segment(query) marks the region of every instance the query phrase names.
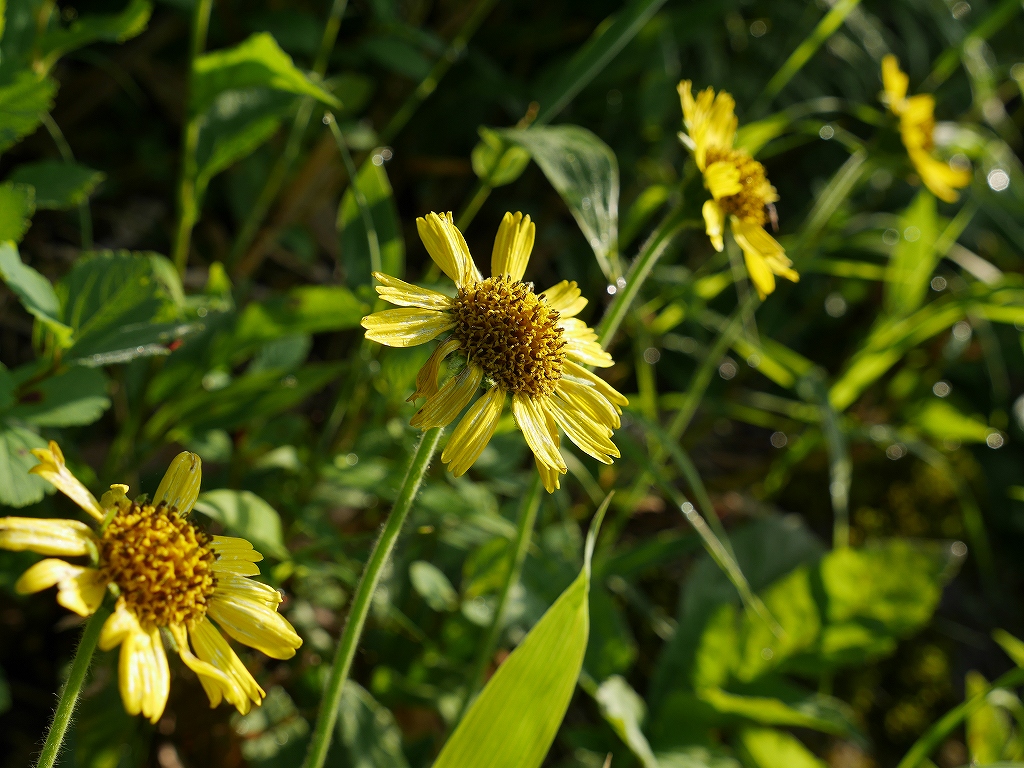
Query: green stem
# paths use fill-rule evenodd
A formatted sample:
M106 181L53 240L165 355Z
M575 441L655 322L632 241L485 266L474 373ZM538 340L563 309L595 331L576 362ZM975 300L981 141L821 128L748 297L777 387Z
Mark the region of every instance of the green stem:
M194 13L189 64L187 99L182 139L182 153L178 200L178 224L172 251L173 260L179 273L183 274L187 265L192 231L198 218L198 202L196 198L197 152L199 140L200 125L198 115L192 115L191 101L195 62L205 49L213 0L197 0Z
M41 112L40 118L58 149L64 162L69 163L74 162L74 155L60 128L49 113ZM91 249L93 245L93 232L91 212L88 196L78 205L79 215L81 246L83 250Z
M67 730L70 723L104 623L110 612L108 608L101 606L87 621L81 640L76 650L69 676L62 690L55 714L44 743L36 768L52 768L55 764Z
M358 184L357 171L345 140L332 113L328 112L324 115L324 120L329 127L337 145L349 178L349 182L366 231L367 241L370 256L371 272L378 272L382 270L381 255L378 234L372 216L368 202L362 189ZM339 204L339 221L342 207L345 199L343 195Z
M414 454L391 512L365 566L353 599L351 609L339 642L304 765L307 768L322 768L326 759L338 715L343 689L359 642L378 582L403 526L430 462L438 446L444 428L437 427L425 431Z
M502 627L502 619L511 590L519 581L540 506L542 486L540 473L535 471L531 485L520 509L515 543L509 568L495 607L493 616L483 643L480 647L469 678L470 682L458 716L451 725L452 729L461 721L482 685L487 666L491 659L498 642Z

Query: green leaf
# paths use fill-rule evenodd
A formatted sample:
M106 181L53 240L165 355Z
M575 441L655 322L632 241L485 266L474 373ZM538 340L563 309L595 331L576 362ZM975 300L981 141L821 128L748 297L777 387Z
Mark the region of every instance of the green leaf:
M454 611L459 607L458 595L447 576L438 568L429 562L418 560L410 564L409 571L410 581L414 589L426 602L432 609L439 612Z
M993 632L993 639L1002 647L1004 651L1018 667L1024 668L1024 642L1002 629L998 629Z
M100 182L104 180L105 174L86 167L77 163L50 160L20 165L10 174L9 181L32 186L35 192L35 204L37 208L63 210L73 208L88 199Z
M1010 721L1008 715L996 707L984 696L990 687L988 681L977 671L969 671L965 678L964 700L970 700L978 696L982 697L980 704L970 709L965 722L966 743L971 757L971 765L983 766L997 763L1002 759L1004 748L1010 736Z
M740 732L736 741L736 747L744 764L749 768L827 768L826 764L813 755L799 740L787 733L768 728L747 728Z
M474 173L491 187L499 187L512 183L522 175L529 163L530 155L526 150L509 142L496 130L481 126L478 130L481 140L472 150L471 160Z
M45 448L48 443L42 437L25 428L0 422L0 504L12 507L23 507L39 501L48 493L53 492L53 487L46 481L34 474L29 474L29 470L40 462L30 453L30 449Z
M645 768L658 768L658 761L655 757L641 727L646 716L646 707L643 700L624 678L614 674L601 684L594 695L604 718Z
M590 131L579 126L563 125L552 127L536 127L526 130L506 129L499 132L502 137L528 151L569 208L592 249L605 276L612 282L622 274L618 259L618 219L619 173L615 154L603 141Z
M239 491L227 489L219 489L202 493L195 505L195 509L221 524L232 533L248 540L261 552L281 560L288 559L289 553L284 544L281 521L278 512L269 504L256 494L246 490Z
M235 47L204 54L194 61L190 111L194 115L202 115L213 103L217 96L225 91L261 87L312 97L332 107L339 107L340 103L334 96L312 80L295 66L290 56L283 51L269 33L256 33Z
M348 285L352 287L371 284L371 271L382 271L388 275L401 276L404 272L405 245L391 186L384 167L373 162L372 157L379 157L379 153L373 152L357 173L355 188L349 184L338 211L337 229L339 233L341 253ZM363 194L375 230L380 252L380 265L373 265L367 237L367 230L356 199L356 189Z
M433 768L463 768L486 765L490 768L538 768L544 760L564 716L581 670L589 633L588 600L592 554L602 519L610 501L609 496L595 515L588 534L583 567L578 576L554 603L497 670L444 746Z
M288 335L316 333L358 327L361 318L369 312L369 307L361 301L347 288L339 286L306 286L293 289L283 296L275 297L266 301L247 305L238 320L232 344L239 345L260 344Z
M58 27L52 28L43 34L39 41L39 46L44 68L49 70L60 57L71 51L92 43L101 41L115 43L121 43L140 34L145 30L152 12L152 4L146 0L131 0L125 10L115 14L98 14L82 16L66 28Z
M6 181L0 185L0 241L11 241L19 243L31 224L31 217L36 209L34 192L31 187Z
M929 192L922 190L902 215L899 226L900 239L893 249L886 277L885 308L890 315L908 315L920 307L927 293L932 275L940 257L935 248L935 242L938 235L938 225L935 199Z
M110 405L110 400L107 394L107 377L100 369L74 366L63 373L45 378L33 387L20 391L18 403L7 413L12 417L45 427L65 427L91 424L100 418ZM31 365L22 378L27 378L36 368Z
M23 307L57 336L60 343L65 343L71 337L72 329L59 320L60 304L57 294L47 278L21 261L17 248L10 242L0 243L0 277L18 297Z
M959 440L963 442L984 443L990 435L996 431L984 422L961 413L957 408L947 401L930 399L920 403L912 410L907 420L924 433L932 437L940 439Z
M0 88L0 152L5 151L22 138L34 132L41 121L41 115L52 111L54 97L58 87L55 81L47 77L41 78L29 71L21 71L16 74L12 82Z
M372 695L354 681L348 680L344 686L337 725L338 737L337 745L342 748L343 756L340 765L346 768L408 768L408 763L402 750L402 734L391 712L374 699Z

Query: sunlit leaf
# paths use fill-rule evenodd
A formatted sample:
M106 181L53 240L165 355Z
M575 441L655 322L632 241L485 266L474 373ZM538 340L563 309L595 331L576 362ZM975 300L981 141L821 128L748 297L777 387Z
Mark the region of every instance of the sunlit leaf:
M111 406L107 391L108 379L100 369L75 366L60 374L43 378L34 385L20 390L18 403L7 413L12 417L41 426L54 427L80 426L93 423ZM37 371L30 369L25 372L26 377Z
M641 728L646 715L646 707L643 700L623 677L615 675L604 681L594 694L602 715L645 768L658 768L658 763Z
M66 28L58 26L50 29L42 36L39 42L40 53L47 69L53 66L60 57L76 49L97 41L114 42L123 42L140 34L145 30L152 12L152 3L147 0L131 0L126 8L119 13L109 14L93 14L81 16Z
M47 279L33 268L26 265L22 262L17 249L12 242L0 243L0 276L6 284L18 297L24 308L54 333L63 344L71 337L72 329L60 321L60 301L53 287Z
M434 611L453 611L459 607L458 595L448 578L439 568L428 562L419 560L410 564L409 569L410 582L415 590Z
M1007 713L997 708L987 698L982 698L980 704L969 711L965 723L966 742L973 765L984 766L999 762L1003 757L1004 749L1010 736L1010 719ZM990 686L987 680L977 671L969 671L966 676L964 694L966 700L978 696L984 697Z
M36 475L29 474L28 470L37 465L39 461L30 453L31 449L46 448L47 441L28 429L0 422L0 504L12 507L23 507L41 500L46 493L52 493L53 489L49 483Z
M340 286L305 286L294 289L285 295L272 298L268 301L248 304L239 317L234 340L235 344L256 344L299 333L313 333L357 327L361 318L369 312L369 307L362 302L347 288Z
M940 439L957 440L964 442L984 443L995 431L984 422L961 413L954 405L945 400L929 399L914 408L908 419L909 422L929 436Z
M194 509L222 524L231 533L248 540L262 553L280 559L287 559L288 551L284 544L281 522L278 512L263 499L250 491L242 490L218 489L201 493Z
M382 271L388 275L400 276L404 274L405 245L391 186L379 154L375 151L360 168L354 186L349 184L338 210L337 227L342 258L348 285L352 287L371 284L371 271ZM373 264L374 256L369 246L367 229L356 199L356 189L362 195L370 215L379 252L380 264Z
M21 71L16 74L13 81L0 87L0 152L4 151L21 139L35 131L41 120L41 115L51 111L58 84L49 77L41 78L28 71Z
M7 241L20 242L30 225L32 216L36 207L33 189L29 186L22 184L16 184L8 181L0 184L0 240Z
M793 736L787 733L768 728L747 728L738 734L736 746L750 768L827 768L826 764L818 758Z
M481 140L472 150L471 160L474 173L491 187L499 187L512 183L522 175L529 163L530 155L526 150L504 139L499 131L482 126L478 130Z

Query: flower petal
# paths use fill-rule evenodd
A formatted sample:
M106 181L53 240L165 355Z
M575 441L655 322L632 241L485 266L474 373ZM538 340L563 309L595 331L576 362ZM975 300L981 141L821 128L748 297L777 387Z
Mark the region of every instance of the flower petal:
M929 154L921 150L908 150L908 154L923 183L938 198L949 203L955 203L959 198L959 194L955 189L967 186L971 180L971 172L966 169L954 169L947 163L933 157Z
M47 449L33 449L32 453L41 463L31 468L29 472L44 478L70 498L84 510L98 520L104 520L104 513L100 505L90 491L67 469L63 455L56 442L51 440Z
M105 622L100 634L99 643L100 649L105 651L110 650L123 642L128 636L137 631L142 632L136 617L127 607L123 599L118 600L114 611Z
M126 711L132 715L142 714L155 724L164 711L169 690L169 673L165 654L158 630L145 631L136 624L121 643L119 662L119 681L122 700Z
M704 180L707 187L716 201L740 193L743 188L740 182L740 170L734 163L725 161L716 161L708 166L704 172Z
M556 469L548 466L540 461L540 459L535 459L537 468L542 480L543 486L548 493L552 493L560 487L560 472Z
M382 285L376 286L376 290L381 299L393 304L400 306L439 310L448 309L451 305L451 299L439 292L417 286L380 272L374 272L373 277Z
M611 464L613 458L618 458L621 454L609 438L610 429L592 421L581 411L563 399L557 392L550 399L550 411L558 425L579 448L603 463Z
M46 555L75 556L85 555L95 548L97 540L90 527L76 520L5 517L0 519L0 548L16 551L31 551Z
M516 422L523 433L527 443L539 461L561 472L566 472L566 466L558 450L557 431L553 439L554 422L546 406L545 400L517 393L513 397L512 407Z
M468 247L462 234L454 224L451 211L441 215L432 212L425 217L417 218L416 223L418 232L430 256L446 275L456 283L457 287L462 288L472 282L482 280L481 276L473 261Z
M429 398L411 419L411 425L424 430L436 427L443 427L451 423L468 404L479 387L483 377L482 368L469 364L460 374L448 380L436 394Z
M528 215L524 216L519 212L514 214L507 212L504 216L496 236L492 252L491 271L492 276L508 275L513 281L520 281L525 273L535 239L535 226Z
M144 696L142 704L142 714L155 724L160 718L166 706L170 687L170 674L165 650L159 630L155 627L147 632L150 640L150 661L146 667L147 675Z
M582 363L599 367L609 367L613 365L613 358L601 347L596 333L583 322L575 318L567 318L558 322L563 331L564 338L567 343L565 350L568 357Z
M590 371L583 367L567 360L563 365L566 374L589 382L608 400L616 407L628 405L628 399L605 381Z
M882 78L886 101L891 111L898 115L902 111L909 84L909 77L900 69L898 59L895 55L889 54L882 59Z
M234 573L229 572L217 574L216 592L244 599L249 599L264 603L275 610L282 600L281 594L271 586Z
M221 594L215 591L210 600L208 613L232 639L261 651L272 658L283 659L291 658L302 644L302 640L285 618L262 602Z
M437 383L440 365L448 355L460 348L461 343L453 338L448 338L440 343L416 375L416 389L406 402L412 402L422 397L431 397L439 391Z
M713 246L718 252L722 252L724 247L723 236L725 217L725 212L714 199L705 201L703 205L702 212L706 227L706 232Z
M447 312L429 309L415 308L401 308L403 309L384 310L362 318L361 325L366 329L365 338L391 347L410 347L428 342L455 325L455 318Z
M731 149L734 143L737 124L737 119L734 113L735 101L729 93L721 92L716 96L713 88L707 88L699 93L696 99L692 96L692 84L688 79L680 82L677 88L680 96L685 125L694 146L693 151L695 162L701 171L705 171L705 161L707 150L711 148Z
M779 275L795 282L799 280L799 275L791 267L792 262L786 257L784 249L774 238L761 227L755 224L740 221L734 217L732 221L732 233L743 251L745 263L752 282L762 300L775 290L775 275Z
M449 465L449 469L456 478L463 475L478 458L493 435L501 415L506 393L501 387L495 385L472 405L460 422L447 444L442 454L442 461Z
M192 627L190 635L200 661L205 667L193 666L202 679L208 677L207 690L212 706L218 705L220 694L243 715L248 713L253 702L259 706L266 694L215 626L205 618ZM214 688L217 694L216 702L209 688ZM219 675L211 676L208 668L212 668Z
M208 697L212 708L216 707L225 699L245 713L249 711L248 698L239 685L223 671L210 662L202 660L192 653L189 642L189 637L184 626L180 624L172 624L169 629L176 642L180 658L197 676ZM193 629L193 642L198 628L210 624L204 616ZM217 630L210 625L213 632Z
M178 454L172 461L162 479L153 498L153 505L164 503L183 517L190 513L198 497L201 480L201 458L196 454L186 451Z
M49 558L36 563L24 572L15 585L15 590L21 594L30 594L58 585L57 600L59 604L81 616L88 616L96 611L105 596L107 582L97 569L70 564L60 559Z
M556 386L556 392L565 400L586 413L589 418L596 423L604 426L610 430L618 429L621 425L620 413L610 401L594 387L563 377Z
M545 298L551 308L558 312L561 318L571 318L578 314L588 303L587 299L583 298L576 282L564 280L543 292L541 296Z

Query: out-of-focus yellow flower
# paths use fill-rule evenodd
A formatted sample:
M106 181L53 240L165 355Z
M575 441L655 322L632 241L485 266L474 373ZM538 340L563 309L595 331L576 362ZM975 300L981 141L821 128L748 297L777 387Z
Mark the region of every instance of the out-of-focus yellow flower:
M244 714L266 696L220 632L280 660L292 657L302 641L289 623L277 611L281 595L269 586L247 578L260 573L255 563L263 559L246 539L207 535L186 519L200 491L201 461L195 454L184 452L175 457L151 502L127 500L125 485L113 485L100 502L67 468L59 446L51 441L48 448L32 451L41 463L30 470L51 482L101 523L98 531L81 522L66 519L0 518L0 548L66 557L89 556L91 565L76 565L51 556L30 567L17 581L15 590L26 595L57 585L59 604L84 617L96 612L108 590L117 596L115 609L102 627L99 644L105 651L120 645L119 681L122 700L129 714L142 714L155 723L163 713L169 692L170 675L161 629L171 633L183 662L197 674L213 707L226 700Z
M441 456L455 477L464 474L479 456L494 433L508 395L512 395L512 412L535 458L546 489L554 492L567 468L559 452L559 428L584 452L607 464L620 455L610 438L620 424L621 407L629 401L584 366L611 367L613 359L602 349L593 330L575 317L587 304L575 282L564 281L538 295L531 284L522 281L534 243L535 227L528 215L505 213L492 250L491 277L484 279L474 263L463 236L448 214L432 213L416 220L418 231L431 258L457 286L455 299L381 273L374 273L381 298L403 308L386 310L362 318L367 338L392 347L416 346L446 334L417 376L417 389L409 399L428 398L410 422L420 429L448 426L473 399L482 384L488 389L461 419ZM466 364L439 389L439 368L446 357L459 351Z
M734 148L737 125L734 99L726 92L716 93L709 87L693 98L691 81L683 80L678 86L687 133L679 135L692 154L713 199L704 202L703 213L707 233L715 249L722 252L724 229L727 219L736 242L742 250L748 274L762 300L775 289L777 275L795 282L800 278L783 248L764 228L768 221L768 207L779 199L776 190L767 179L764 166L743 150Z
M938 198L951 203L960 199L956 189L966 187L970 182L972 173L967 169L957 169L933 156L935 120L934 116L935 100L931 94L920 94L907 97L909 78L900 68L898 58L891 54L884 57L882 64L882 75L885 100L892 113L899 118L899 128L902 140L911 161L925 186Z

